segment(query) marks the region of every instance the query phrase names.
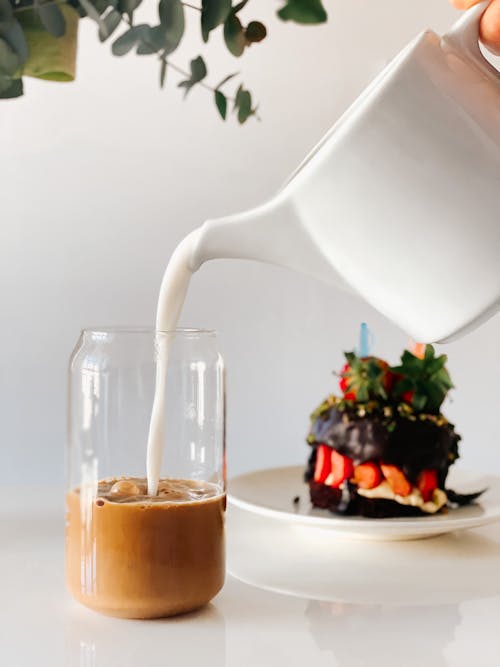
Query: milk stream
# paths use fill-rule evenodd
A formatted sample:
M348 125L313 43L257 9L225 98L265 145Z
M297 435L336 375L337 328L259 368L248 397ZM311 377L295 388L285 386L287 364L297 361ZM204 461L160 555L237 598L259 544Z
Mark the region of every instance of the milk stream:
M162 461L164 434L164 412L166 385L166 374L170 341L168 336L162 336L160 332L168 332L176 329L193 271L190 267L190 260L194 251L200 230L196 229L183 239L174 251L168 264L161 283L156 316L156 342L157 350L155 391L148 435L146 467L147 471L148 495L153 496L157 495Z

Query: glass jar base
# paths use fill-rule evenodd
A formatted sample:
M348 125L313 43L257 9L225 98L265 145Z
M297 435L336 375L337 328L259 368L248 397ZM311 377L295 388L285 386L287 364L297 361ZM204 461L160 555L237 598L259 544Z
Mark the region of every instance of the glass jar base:
M222 588L222 584L219 589L208 599L186 602L178 604L169 604L164 601L153 604L138 606L117 606L99 603L93 597L75 595L73 591L68 591L74 600L95 612L108 616L118 618L142 620L148 620L172 617L190 613L200 609L209 604Z

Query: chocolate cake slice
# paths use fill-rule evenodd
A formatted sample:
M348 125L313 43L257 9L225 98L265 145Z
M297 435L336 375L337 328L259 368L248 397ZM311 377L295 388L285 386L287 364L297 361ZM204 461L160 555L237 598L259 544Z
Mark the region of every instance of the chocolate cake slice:
M312 505L340 514L357 515L376 518L423 516L445 511L449 501L445 487L449 468L458 457L459 435L439 410L452 382L445 367L446 355L436 357L433 346L427 344L421 357L406 350L399 366L392 368L384 361L375 357L359 357L353 353L346 353L346 364L340 374L341 397L330 396L312 413L310 430L307 440L312 449L305 473L305 479L309 485ZM465 504L476 498L450 492L453 502Z

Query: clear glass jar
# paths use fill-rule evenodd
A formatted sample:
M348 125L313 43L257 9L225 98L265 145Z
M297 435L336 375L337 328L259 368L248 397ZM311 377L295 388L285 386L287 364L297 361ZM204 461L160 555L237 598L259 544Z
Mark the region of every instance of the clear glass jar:
M197 608L208 602L222 587L224 578L225 446L225 377L223 360L218 351L215 332L189 329L157 334L153 330L137 329L100 328L83 331L71 358L69 385L67 472L66 579L69 592L82 603L101 612L123 617L146 618L172 615ZM146 471L146 451L155 386L156 361L160 351L168 348L168 361L165 372L164 437L159 496L147 496Z

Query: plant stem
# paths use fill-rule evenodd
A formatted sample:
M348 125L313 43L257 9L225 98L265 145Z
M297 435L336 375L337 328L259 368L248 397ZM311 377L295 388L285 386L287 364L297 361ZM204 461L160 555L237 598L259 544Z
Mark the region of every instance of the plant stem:
M190 8L194 10L202 12L201 11L201 7L196 6L186 2L182 2L182 4L186 7Z
M190 78L190 73L168 60L164 52L158 49L152 44L150 42L144 41L145 44L153 50L155 54L157 54L160 61L164 62L167 67L169 67L186 78ZM196 84L213 93L218 89L202 81L201 81ZM128 15L122 13L122 20L126 22L131 28L133 24L132 21ZM230 96L226 96L228 100L234 102L235 98Z
M186 78L190 78L190 73L167 59L166 54L158 49L152 43L145 42L168 68L169 67ZM34 0L34 2L17 7L13 6L12 11L17 14L24 11L33 10L42 5L67 4L67 0L46 0L44 3L39 0ZM196 83L209 92L214 93L219 89L208 84L203 81ZM129 27L133 27L133 20L129 14L121 14L122 21L126 23ZM183 5L197 11L201 11L201 8L186 2L182 2ZM231 102L235 102L235 96L226 96L227 100ZM260 120L256 113L256 118Z
M167 60L166 57L159 53L159 58L169 67L180 74L189 78L190 74L181 68ZM218 89L202 81L196 84L213 93ZM226 96L229 101L234 101L235 98L233 97Z

